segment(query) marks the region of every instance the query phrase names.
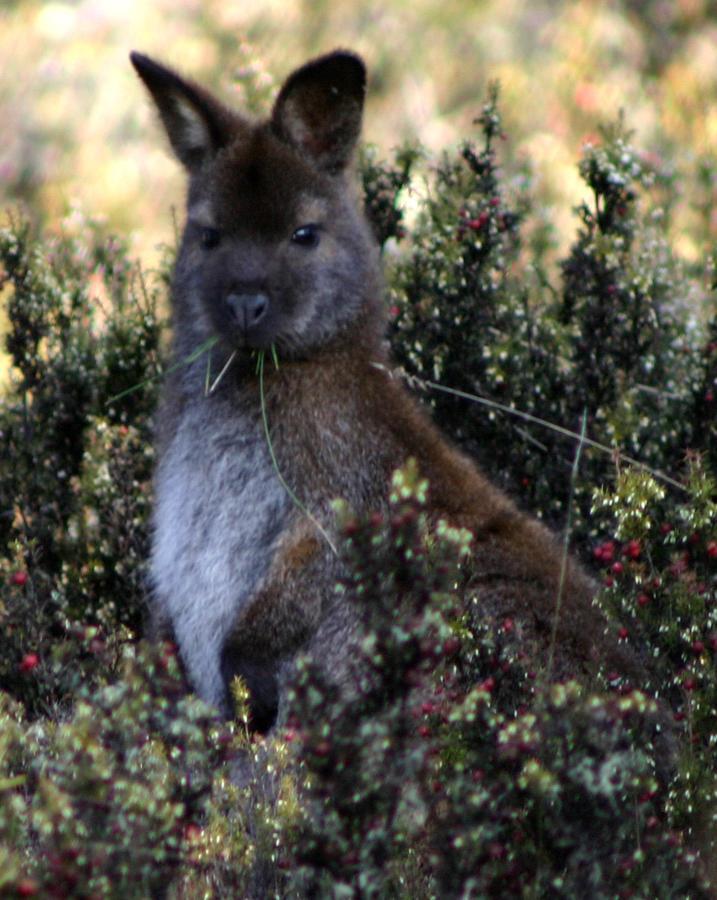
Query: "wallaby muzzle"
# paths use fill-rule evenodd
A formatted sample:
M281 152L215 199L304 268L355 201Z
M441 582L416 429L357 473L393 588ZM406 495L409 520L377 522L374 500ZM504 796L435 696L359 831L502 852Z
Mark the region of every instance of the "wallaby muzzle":
M269 300L265 293L246 293L232 292L226 298L226 304L233 322L247 338L251 336L252 330L256 328L264 319L269 308Z

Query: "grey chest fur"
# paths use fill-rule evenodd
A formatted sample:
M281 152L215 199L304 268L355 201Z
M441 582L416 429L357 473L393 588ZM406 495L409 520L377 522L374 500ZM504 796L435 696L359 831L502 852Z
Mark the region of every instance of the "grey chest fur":
M159 462L155 480L156 493L151 568L155 602L160 618L170 620L190 679L197 693L206 701L222 707L226 693L219 666L222 646L238 617L258 590L268 570L275 541L289 513L289 501L272 465L262 425L255 410L215 397L201 397L184 409L178 428Z

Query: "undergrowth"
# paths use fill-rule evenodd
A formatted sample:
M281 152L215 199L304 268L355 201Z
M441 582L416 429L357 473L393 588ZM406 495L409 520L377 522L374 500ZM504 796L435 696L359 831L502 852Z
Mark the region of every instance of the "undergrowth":
M20 221L0 234L0 269L9 322L5 344L12 363L0 410L0 895L11 897L283 896L288 897L708 897L716 829L717 667L717 316L712 259L685 267L663 238L670 192L680 189L635 149L621 120L584 150L580 168L588 198L577 209L578 232L566 258L553 270L533 233L530 189L500 172L495 151L504 135L493 89L478 121L478 136L436 162L405 148L388 164L367 152L362 170L365 201L386 259L392 344L397 365L448 435L523 506L561 530L572 515L571 546L594 570L616 639L631 643L650 669L644 692L546 681L529 668L512 622L488 619L461 566L471 536L444 527L432 533L423 518L424 481L411 466L395 475L389 514L359 521L345 508L338 509L344 576L336 589L361 612L365 630L356 665L364 676L357 696L339 698L308 657L298 662L291 717L269 740L252 739L243 716L229 726L187 692L174 648L143 645L144 583L152 460L151 413L162 368L160 308L169 271L140 273L124 246L90 221L38 236ZM574 480L575 442L584 420L585 438ZM433 390L436 383L481 401Z

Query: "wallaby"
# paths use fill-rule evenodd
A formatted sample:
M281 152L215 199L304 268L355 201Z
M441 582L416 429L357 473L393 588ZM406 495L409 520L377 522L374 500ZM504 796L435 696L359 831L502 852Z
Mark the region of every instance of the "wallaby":
M546 659L564 560L559 542L536 520L524 514L444 438L391 371L384 339L384 304L378 250L352 182L351 163L360 134L366 81L364 62L351 52L337 51L307 63L287 78L266 121L255 122L228 109L205 89L137 52L130 58L154 100L174 152L188 173L187 220L177 261L172 296L174 363L165 383L158 420L153 547L151 556L152 606L157 632L175 638L191 683L201 697L231 714L229 683L239 673L248 684L253 727L264 732L273 726L282 697L282 669L301 647L308 650L340 680L355 632L355 615L333 590L341 565L323 532L336 534L331 501L344 497L357 514L387 510L391 472L413 457L429 483L430 518L469 528L474 535L472 568L487 615L513 617L534 657ZM613 637L593 600L594 584L572 559L564 573L554 675L589 675L601 662L631 679L640 680L640 663ZM279 367L267 362L262 413L255 352L274 349ZM218 340L208 352L216 390L206 391L208 360L195 352L213 338ZM281 483L277 470L311 516L307 517ZM269 427L274 460L265 434L263 411Z

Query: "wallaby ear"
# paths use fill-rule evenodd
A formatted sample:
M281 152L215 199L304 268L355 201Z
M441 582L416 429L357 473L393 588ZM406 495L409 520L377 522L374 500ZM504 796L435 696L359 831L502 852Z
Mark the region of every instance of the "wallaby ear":
M348 164L360 135L366 80L365 66L359 56L343 51L336 51L306 64L288 77L279 94L272 113L272 128L278 136L297 150L318 168L336 174Z
M130 57L131 62L153 98L175 154L189 171L195 169L227 143L236 131L239 121L238 117L212 96L208 91L182 78L172 70L137 52L131 52Z

